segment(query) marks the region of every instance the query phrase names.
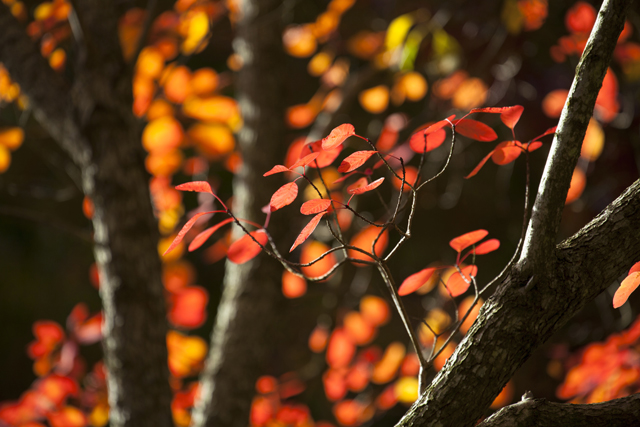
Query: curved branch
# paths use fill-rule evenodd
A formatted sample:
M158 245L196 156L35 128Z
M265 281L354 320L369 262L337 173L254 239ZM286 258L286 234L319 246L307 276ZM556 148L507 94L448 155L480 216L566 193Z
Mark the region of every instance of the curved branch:
M593 404L574 404L550 402L545 399L527 399L512 405L507 406L480 423L477 427L509 427L513 426L526 427L549 427L562 426L569 427L606 425L608 427L625 427L636 425L640 417L640 393L629 396L605 402Z

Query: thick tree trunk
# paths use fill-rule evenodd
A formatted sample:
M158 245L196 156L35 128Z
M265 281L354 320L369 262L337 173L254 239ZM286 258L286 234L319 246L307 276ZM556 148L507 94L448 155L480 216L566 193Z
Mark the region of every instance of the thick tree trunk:
M227 262L224 289L211 339L211 347L202 380L200 398L194 411L193 426L206 426L245 427L249 421L249 413L256 378L264 372L264 366L270 351L270 333L278 319L278 305L284 300L279 286L283 269L279 263L263 254L247 264L237 265ZM268 204L271 196L283 182L280 177L263 178L262 174L276 164L281 164L284 157L283 59L281 9L280 0L246 0L240 2L240 20L233 46L244 62L239 75L237 91L244 122L244 126L239 135L239 146L245 163L234 179L234 213L239 217L262 223L265 217L260 209ZM272 235L281 240L287 229L286 216L280 211L272 216L269 228ZM241 236L241 230L235 230L235 239Z
M83 2L78 13L86 44L78 49L87 53L76 66L74 84L72 88L52 70L5 6L0 4L0 60L27 96L37 118L66 151L82 171L83 191L94 201L95 211L93 219L96 260L99 266L101 283L100 292L104 307L103 340L108 377L111 426L173 426L170 409L171 393L168 382L166 339L167 327L165 303L161 278L161 265L157 251L158 231L152 210L138 123L131 111L131 80L121 56L117 39L116 17L111 2Z

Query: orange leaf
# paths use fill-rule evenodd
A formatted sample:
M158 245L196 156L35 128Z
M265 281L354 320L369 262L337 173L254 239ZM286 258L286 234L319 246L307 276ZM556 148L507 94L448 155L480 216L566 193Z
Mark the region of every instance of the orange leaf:
M425 153L433 150L439 147L444 141L446 137L446 133L444 129L437 129L436 131L427 133L428 128L423 131L418 132L413 134L409 141L410 148L417 153Z
M398 290L398 294L401 296L407 295L412 293L418 289L427 282L437 268L426 268L406 278L401 285Z
M448 280L446 286L448 290L452 297L455 297L461 295L466 292L469 287L471 283L471 278L476 276L478 269L476 265L471 265L465 267L461 269L462 274L457 271L452 274Z
M267 172L263 174L264 177L272 175L277 173L286 172L290 171L290 169L282 165L277 165Z
M350 339L348 335L342 327L340 327L335 329L331 335L328 345L326 355L326 360L329 366L333 368L340 368L348 366L355 353L355 345Z
M629 275L635 272L636 272L640 271L640 261L633 265L629 271Z
M586 176L584 172L579 168L581 167L576 167L571 178L570 187L568 191L566 199L565 204L569 204L576 200L580 197L583 192L586 185Z
M305 215L315 214L326 211L331 205L331 199L314 199L306 202L301 206L300 212Z
M181 184L176 186L175 189L184 191L207 192L213 194L211 187L208 182L204 181L195 181Z
M635 271L626 277L622 282L620 286L616 292L613 299L613 308L619 308L626 302L632 292L633 293L640 285L640 271Z
M295 182L291 182L282 186L273 194L271 198L270 203L271 213L286 206L292 203L296 199L298 192L298 187Z
M306 240L314 231L325 212L321 212L316 215L312 219L303 229L296 239L293 245L290 250L291 253L294 249Z
M309 167L318 168L323 168L332 164L334 160L338 157L342 150L344 146L340 145L333 149L329 150L322 150L322 140L313 143L304 145L301 151L300 156L305 156L312 152L320 152L319 156L313 162L308 165Z
M196 214L185 224L171 244L164 253L163 255L167 254L177 246L183 239L186 234L193 226L198 219L202 216L208 214L214 213L214 211L209 211L207 212L200 212ZM207 186L209 184L205 183Z
M526 147L527 151L532 152L536 150L542 146L543 145L542 142L538 141L533 141L535 142L531 142L526 145L522 145L525 147Z
M188 251L191 252L197 249L205 243L205 241L209 239L218 229L234 220L231 218L227 218L219 223L205 230L200 233L193 239L188 248Z
M496 250L500 247L500 243L498 239L491 239L482 243L475 248L475 254L477 255L481 255L489 253Z
M462 235L455 238L451 240L449 244L452 248L458 252L460 252L466 248L478 242L488 235L488 231L480 229Z
M310 154L309 154L295 162L289 169L292 170L297 167L305 167L315 160L320 154L319 152L314 152Z
M362 184L367 182L367 178L362 178L353 185L348 188L348 191L350 194L359 195L372 190L380 186L385 178L383 177L363 186Z
M197 286L186 286L173 293L170 298L171 306L167 315L170 322L174 325L189 329L197 328L203 324L207 317L207 313L206 309L209 297L207 292L204 288Z
M519 141L504 141L499 143L493 151L491 157L493 162L498 165L505 165L517 159L522 152Z
M305 294L307 289L307 284L305 279L285 270L282 277L282 291L283 295L287 298L296 298L301 296Z
M565 89L558 89L551 92L546 95L542 102L542 109L544 113L547 117L554 118L559 118L565 103L568 96L569 91Z
M516 106L502 107L498 107L476 108L472 109L469 114L478 112L493 113L500 113L502 122L509 128L513 129L519 120L523 112L524 107L520 105L514 105Z
M497 139L497 135L493 129L485 124L475 120L469 119L461 119L455 122L455 132L475 140L488 142Z
M267 245L268 237L264 229L260 229L250 233L250 235L245 234L245 235L230 245L227 254L228 260L239 265L247 262L252 259L260 253L262 249L251 237L255 238L262 246Z
M340 145L350 136L355 135L355 129L353 125L346 123L337 127L332 130L329 136L325 137L322 141L322 150L329 150L334 148Z
M388 244L388 231L384 230L381 235L381 229L372 225L369 225L363 229L350 240L350 245L361 249L369 253L372 249L373 243L380 233L380 236L375 245L375 252L376 256L381 257ZM371 261L371 258L359 251L351 249L348 252L348 256L358 260ZM363 264L359 263L355 263L355 265L362 266Z
M377 153L377 151L373 151L359 151L355 152L344 159L338 168L338 172L347 173L352 171L356 169L365 163L372 155Z
M360 311L364 319L371 324L375 326L380 326L388 322L390 315L390 311L388 305L384 299L371 295L367 295L360 300Z

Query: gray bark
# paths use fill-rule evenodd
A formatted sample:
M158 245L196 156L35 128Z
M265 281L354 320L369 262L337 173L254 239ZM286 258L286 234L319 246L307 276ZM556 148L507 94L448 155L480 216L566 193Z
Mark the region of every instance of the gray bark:
M270 349L269 343L272 329L278 320L278 306L284 299L280 290L280 282L283 269L278 262L263 254L247 264L237 265L227 262L224 289L211 339L211 348L202 378L201 399L196 403L192 424L199 427L206 426L244 427L248 424L250 407L256 379L265 372L265 365ZM247 0L240 2L241 20L238 24L234 47L243 59L243 67L239 74L237 92L244 122L238 141L244 163L242 168L234 179L234 212L237 216L261 223L265 220L261 208L269 203L271 195L284 183L280 176L264 178L262 174L283 161L285 145L284 141L283 62L281 4L280 0ZM287 230L287 218L283 211L272 215L269 232L281 241ZM236 229L235 239L243 234Z
M111 2L83 2L78 13L87 45L79 47L88 53L76 66L73 87L52 70L5 5L0 4L0 60L27 96L36 118L81 169L83 190L94 202L94 252L100 271L101 285L100 292L104 306L103 343L108 374L111 426L173 426L170 409L171 393L168 382L166 339L167 327L165 303L161 278L161 265L157 252L158 230L152 210L138 123L132 113L131 80L121 56L117 39L116 17Z

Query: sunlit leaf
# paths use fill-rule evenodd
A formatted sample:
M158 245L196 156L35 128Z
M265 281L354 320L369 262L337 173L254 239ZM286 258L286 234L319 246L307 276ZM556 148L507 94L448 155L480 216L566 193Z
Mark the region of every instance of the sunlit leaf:
M377 114L386 110L389 102L389 88L384 85L380 85L361 91L358 98L363 109L372 114Z
M469 110L480 105L484 104L487 98L488 89L486 84L480 78L468 78L455 87L455 91L452 98L452 105L459 110Z
M250 233L250 235L246 234L231 244L227 252L227 256L230 261L237 264L242 264L247 262L252 259L260 253L262 249L252 238L252 237L263 246L267 245L268 237L264 229L260 229Z
M364 319L376 327L387 323L390 317L390 311L387 302L382 298L371 295L367 295L360 300L360 311Z
M459 328L462 333L466 334L473 324L479 313L481 307L484 301L480 297L477 303L472 307L474 296L468 296L459 304L458 309L458 316L460 320L468 313L469 313L465 321L461 324Z
M613 308L619 308L626 302L629 297L640 285L640 271L635 271L627 276L622 282L620 286L616 292L613 299Z
M321 212L314 216L311 220L303 229L296 239L294 243L289 252L291 252L298 246L304 242L314 231L325 212Z
M340 327L335 329L331 335L328 345L326 355L326 360L329 366L333 368L340 368L348 366L352 359L355 353L355 346L343 328Z
M329 401L337 401L343 399L346 395L348 391L344 371L343 369L329 369L322 375L322 380L325 393L326 396Z
M402 296L410 294L414 292L427 282L436 270L436 268L426 268L411 275L404 280L401 285L398 289L398 294Z
M554 127L548 129L542 134L532 139L532 141L536 141L543 137L548 135L555 134L557 127L558 126L554 126Z
M429 152L439 147L443 143L446 138L446 131L443 129L439 129L427 133L428 128L423 131L418 132L413 134L410 139L409 142L411 149L417 153Z
M346 123L333 129L329 135L322 140L322 150L330 150L340 145L349 137L355 134L355 129L353 125Z
M180 327L190 329L196 328L202 325L206 319L207 315L206 309L209 297L207 292L204 288L197 286L186 286L172 293L170 298L171 304L167 314L169 321L173 324Z
M199 248L203 244L219 229L223 226L233 221L233 218L228 218L213 226L208 228L197 235L191 242L188 248L188 251L191 252Z
M209 183L205 181L195 181L193 182L189 182L177 185L175 188L176 190L185 191L206 192L212 194L214 194Z
M181 124L173 117L162 117L148 123L143 131L142 138L143 147L149 152L156 151L167 151L175 149L179 147L182 141L184 134Z
M636 263L630 269L628 274L630 275L635 272L640 272L640 261Z
M446 287L453 298L454 297L461 295L466 292L469 287L471 283L471 278L476 276L478 270L477 266L473 265L469 265L461 269L461 272L456 271L451 275L446 284Z
M296 199L298 192L298 187L295 182L291 182L284 185L277 190L272 196L270 202L271 212L274 212L292 203Z
M479 229L468 233L466 233L451 240L449 244L452 248L458 252L460 252L470 246L478 242L488 235L488 230Z
M406 166L405 169L404 179L405 183L403 190L402 187L402 180L401 180L394 176L392 178L392 184L397 190L401 190L406 192L411 190L407 184L411 185L415 185L418 177L418 171L416 167L410 166ZM403 176L403 172L401 168L395 171L398 176Z
M517 159L522 152L521 145L520 141L504 141L499 143L493 151L491 157L493 162L498 165L505 165Z
M198 219L202 216L208 214L215 213L212 211L207 212L201 212L197 213L185 224L171 244L166 250L163 255L165 255L172 251L183 239L186 234L193 226ZM193 183L186 183L189 184L195 184ZM208 186L208 183L204 183Z
M263 174L264 177L272 175L277 173L286 172L290 171L290 169L282 165L277 165L267 172Z
M351 172L361 166L373 155L377 153L377 151L368 150L370 151L358 151L353 153L343 160L338 168L338 172L345 173Z
M382 233L380 228L370 225L361 230L358 234L355 235L350 242L350 245L359 248L368 253L371 252L373 243L380 234L375 246L375 255L381 257L388 244L388 231L385 229ZM366 261L372 261L370 257L359 251L350 249L348 252L348 256L354 259ZM364 266L360 263L354 263L358 266Z
M581 157L589 161L595 161L600 155L604 146L604 133L602 128L596 120L592 117L590 120L581 148Z
M542 110L547 117L554 118L559 118L565 103L568 96L569 91L565 89L558 89L551 92L546 95L542 102Z
M406 376L401 378L396 382L395 387L397 397L399 401L408 404L412 403L418 398L419 394L419 385L417 377L410 376Z
M372 375L372 382L376 384L383 384L389 382L395 377L402 362L405 356L406 352L405 346L399 342L392 342L387 348L381 360L376 363Z
M310 144L306 144L301 150L300 157L305 156L313 152L320 152L319 156L312 162L307 166L314 168L323 168L328 166L332 164L339 155L343 148L342 144L338 145L334 148L329 150L324 150L322 147L322 140Z
M311 265L306 267L301 267L302 272L308 277L319 277L325 274L335 265L336 261L335 255L333 253L329 253ZM330 248L322 242L312 241L303 246L301 251L300 260L300 264L309 264L327 252Z
M480 244L475 248L474 253L477 255L481 255L486 254L492 252L496 250L500 247L500 243L498 239L490 239Z
M319 152L314 152L312 153L307 155L295 162L289 169L293 170L294 169L298 167L305 167L317 159L320 154Z
M497 135L493 129L486 124L470 119L461 119L455 122L454 121L456 133L471 138L475 140L488 142L497 139Z
M586 185L586 176L580 167L576 167L573 172L571 180L570 185L565 202L565 204L569 204L573 202L579 198L582 194Z
M282 291L283 295L287 298L297 298L305 294L307 289L307 284L305 279L285 270L282 277Z
M381 185L385 178L382 177L368 184L367 178L362 178L352 185L348 187L347 192L354 195L359 195L369 191L373 190Z
M315 214L326 211L331 205L331 199L314 199L303 203L301 207L300 212L305 215Z
M365 319L362 314L356 311L351 311L345 315L343 319L343 323L345 331L349 336L353 343L360 346L368 344L375 336L376 332L376 328L368 322Z
M470 113L480 112L491 113L499 113L502 121L509 128L513 129L519 120L523 112L524 107L520 105L514 105L516 106L502 107L498 107L476 108L472 109Z
M337 421L343 426L347 427L358 426L360 418L366 407L361 403L355 400L343 400L335 404L333 408L333 413Z
M579 1L574 4L567 12L565 16L565 24L568 30L574 33L583 33L588 34L595 23L597 15L596 9L591 5L583 1Z

